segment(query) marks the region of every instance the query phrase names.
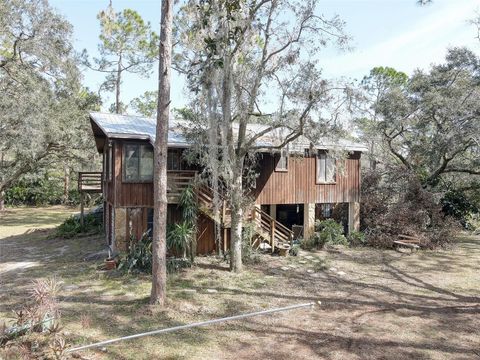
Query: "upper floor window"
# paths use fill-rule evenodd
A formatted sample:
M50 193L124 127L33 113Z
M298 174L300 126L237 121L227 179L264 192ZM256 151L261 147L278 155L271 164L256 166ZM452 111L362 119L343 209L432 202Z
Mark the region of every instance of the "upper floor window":
M278 156L278 160L275 167L275 171L288 171L288 147L285 147L280 150L280 155Z
M336 160L330 155L326 152L318 152L316 159L316 184L329 183L334 183L336 180Z
M124 144L124 156L123 167L124 171L123 176L123 180L127 182L132 182L153 181L153 150L152 146L145 144Z
M181 168L181 153L178 151L172 150L167 152L167 170L180 170Z

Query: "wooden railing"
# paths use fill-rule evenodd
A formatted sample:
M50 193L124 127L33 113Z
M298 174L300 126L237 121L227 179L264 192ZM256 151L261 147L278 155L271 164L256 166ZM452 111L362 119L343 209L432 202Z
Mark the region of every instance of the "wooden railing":
M262 239L268 241L272 248L272 252L274 251L277 244L282 244L287 243L291 245L293 240L293 232L285 226L271 217L271 216L257 207L254 207L252 211L245 214L244 220L254 222L256 233L261 236ZM214 193L212 189L204 185L199 185L197 188L197 197L199 202L200 210L215 220L215 217L220 216L223 227L231 227L231 209L226 204L224 197L220 194L217 195L221 203L219 214L214 214Z
M79 192L102 192L102 172L78 172L78 188Z
M179 171L167 171L167 194L168 202L176 202L178 201L183 190L193 183L197 173L196 171L183 170Z
M257 228L263 232L262 236L269 241L272 248L272 252L274 252L276 244L282 243L286 243L292 245L293 239L293 232L285 226L271 217L271 216L257 207L254 207L251 213L251 220L255 223Z

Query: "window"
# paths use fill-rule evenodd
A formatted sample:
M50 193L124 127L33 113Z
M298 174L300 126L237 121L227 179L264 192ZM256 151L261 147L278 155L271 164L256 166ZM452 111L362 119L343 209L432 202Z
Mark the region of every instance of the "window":
M153 149L150 145L132 144L125 144L124 149L124 157L123 166L124 170L123 179L126 182L134 182L151 181L153 178Z
M167 154L167 170L181 170L181 153L177 151L168 151Z
M336 180L336 160L326 152L318 152L316 159L316 184L329 183L334 183Z
M278 160L276 164L275 171L288 171L288 149L289 148L285 147L280 150L280 154L281 155L277 156Z

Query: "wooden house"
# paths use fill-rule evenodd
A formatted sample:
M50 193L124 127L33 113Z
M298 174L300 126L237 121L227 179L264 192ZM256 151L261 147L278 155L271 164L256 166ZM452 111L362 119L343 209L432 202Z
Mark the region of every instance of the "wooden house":
M303 227L305 238L312 233L315 220L323 216L328 216L334 205L343 204L348 217L345 227L347 231L359 230L360 184L360 154L367 149L363 146L345 141L338 141L333 144L312 144L299 142L290 145L289 151L259 153L256 184L252 194L254 205L248 213L247 220L252 220L262 241L268 242L274 246L292 239L292 226ZM111 246L122 251L127 249L131 235L139 238L147 229L151 229L153 221L153 146L155 131L155 120L141 117L99 113L91 113L90 118L97 149L103 156L103 168L101 173L85 175L91 180L95 175L104 197L104 209L106 241ZM168 222L173 223L181 220L181 212L177 206L180 192L194 180L198 169L186 163L181 154L190 146L182 135L182 123L173 119L169 125L168 150ZM223 206L221 217L214 218L211 211L212 193L206 185L196 190L201 210L198 220L197 251L201 255L215 251L215 221L221 222L224 251L228 248L229 226L228 206ZM345 151L348 155L336 161L332 155L334 148ZM262 125L254 125L248 130L254 133L261 130ZM272 141L272 134L259 140L264 142Z

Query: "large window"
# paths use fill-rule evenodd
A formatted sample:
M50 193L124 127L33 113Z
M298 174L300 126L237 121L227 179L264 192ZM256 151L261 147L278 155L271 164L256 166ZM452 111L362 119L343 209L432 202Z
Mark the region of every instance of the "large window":
M318 152L316 159L316 184L333 183L336 181L336 160L330 155L326 152Z
M288 147L285 147L280 150L280 154L277 157L278 160L275 167L275 171L285 172L288 171Z
M126 182L134 182L153 181L153 149L151 145L133 144L124 144L123 179Z

